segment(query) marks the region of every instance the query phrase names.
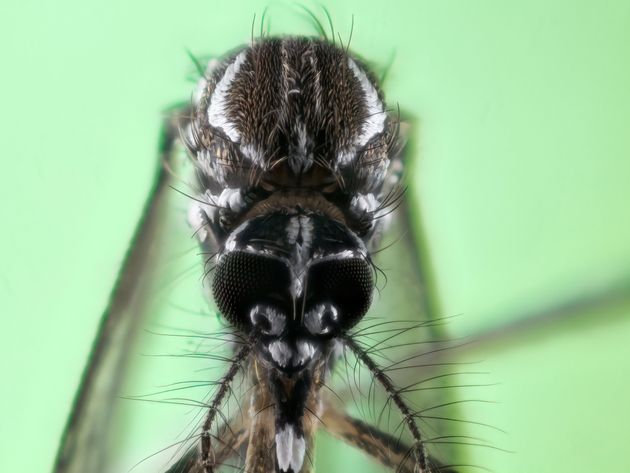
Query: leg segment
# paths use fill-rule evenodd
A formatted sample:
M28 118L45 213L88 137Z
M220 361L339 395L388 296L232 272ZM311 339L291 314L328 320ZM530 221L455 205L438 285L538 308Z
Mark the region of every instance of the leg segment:
M402 415L404 422L414 439L414 443L411 448L410 453L415 463L414 469L414 473L432 473L432 471L422 439L421 435L412 411L395 388L391 380L369 356L355 341L348 337L344 340L346 345L352 350L355 355L369 370L378 382L383 386L387 393Z

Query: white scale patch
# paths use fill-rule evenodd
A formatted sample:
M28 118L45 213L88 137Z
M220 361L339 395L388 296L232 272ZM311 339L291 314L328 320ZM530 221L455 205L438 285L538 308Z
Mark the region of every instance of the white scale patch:
M309 332L314 335L319 335L328 333L330 331L330 327L325 327L324 324L323 317L326 312L330 315L333 321L338 320L338 312L336 308L330 304L318 304L305 315L304 320L304 324Z
M372 212L376 210L379 206L379 202L373 194L356 194L351 200L350 206L352 210L356 215L360 215Z
M234 142L240 141L240 133L233 122L229 121L226 114L227 97L232 84L246 57L246 51L242 51L226 69L223 76L216 86L213 92L208 110L208 119L211 126L222 129L225 134Z
M294 125L294 129L297 135L297 149L289 158L288 163L294 173L306 172L311 168L313 161L312 153L307 153L307 146L309 139L305 124L298 120Z
M208 237L208 232L206 226L208 221L216 221L217 213L217 209L216 205L217 197L206 190L205 194L197 196L195 200L189 205L187 217L189 225L193 228L199 241L204 242Z
M305 340L299 340L297 343L298 361L297 365L302 365L307 363L311 361L315 353L315 347L309 342Z
M287 365L291 358L292 354L289 346L286 342L278 340L273 342L269 344L268 348L272 358L278 364L283 367L287 366Z
M226 253L228 253L235 250L237 242L236 241L241 232L242 232L250 225L250 221L245 221L236 228L230 235L225 243L224 250L221 254L221 256Z
M264 305L256 305L250 312L250 317L251 323L255 326L259 324L263 317L269 324L269 328L264 332L268 334L279 335L284 330L286 323L286 317L276 309L272 307Z
M227 188L222 191L220 195L214 195L208 190L190 205L188 212L188 221L190 225L196 232L198 238L202 242L206 240L208 233L204 226L207 223L206 218L212 222L216 222L218 217L218 210L222 208L237 213L241 211L246 205L243 195L243 191L239 189ZM206 204L202 203L202 199L209 203Z
M358 137L355 143L360 147L364 146L369 140L377 134L383 131L386 117L386 113L384 112L383 105L379 98L376 90L366 75L351 58L348 58L348 63L350 68L359 82L363 90L365 97L367 112L367 116L364 122L362 134Z
M356 149L349 150L343 150L338 152L336 158L336 164L343 167L348 166L353 162L356 157Z
M241 145L241 152L243 156L251 162L259 166L264 168L265 164L263 154L256 150L253 145L249 144Z
M300 228L300 222L298 217L292 217L289 221L289 223L286 228L286 233L288 242L291 246L295 245Z
M346 167L352 164L356 158L357 154L357 149L364 146L375 136L383 131L386 118L383 104L380 100L377 92L375 88L369 80L367 76L351 58L348 58L348 64L354 75L359 82L364 93L366 109L366 117L362 129L362 133L358 136L354 142L354 146L338 151L336 158L336 165Z
M236 213L240 212L246 205L243 195L243 191L241 189L231 188L226 188L221 193L216 201L216 205L220 208L228 209Z
M344 354L345 350L345 346L342 341L337 338L332 339L332 344L330 354L330 360L337 360L341 359ZM327 363L326 373L326 377L331 376L331 367L335 365L332 363Z
M294 274L290 290L292 295L297 298L301 295L304 287L305 269L309 260L314 228L310 218L302 215L291 218L286 228L286 234L288 243L294 248L296 267L292 268ZM298 243L298 236L301 236L302 242Z
M313 233L314 229L313 224L310 217L305 216L301 216L300 219L301 227L302 231L301 231L303 243L302 242L301 248L303 253L302 257L307 257L310 250L313 239Z
M290 467L294 472L299 472L303 464L305 452L305 439L301 436L297 435L292 425L286 425L277 431L275 436L277 463L281 471L288 471Z
M310 218L307 216L302 215L300 216L291 218L286 228L286 232L288 243L295 248L298 265L302 266L308 258L313 238L313 225ZM301 243L297 243L298 236L301 236Z

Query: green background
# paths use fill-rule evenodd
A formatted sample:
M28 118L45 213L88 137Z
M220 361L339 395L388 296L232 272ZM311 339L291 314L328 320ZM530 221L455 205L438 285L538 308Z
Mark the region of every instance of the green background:
M387 98L415 116L413 135L414 162L408 181L432 315L451 318L445 330L453 337L471 337L479 340L456 353L462 360L481 361L473 370L487 372L488 386L467 389L462 398L491 400L497 403L465 405L461 416L501 428L507 432L469 430L500 449L471 448L467 459L497 472L629 472L630 398L630 213L628 209L630 168L630 5L626 1L444 1L332 2L328 5L337 28L345 39L354 13L353 51L384 65L396 53L385 87ZM48 472L100 317L151 185L162 109L190 96L191 84L184 79L191 68L185 49L201 54L219 54L249 40L252 16L270 3L261 1L103 2L41 1L6 2L0 7L2 184L0 188L0 299L2 366L0 417L0 470L5 471ZM313 34L312 28L290 3L273 3L268 13L273 33ZM324 439L322 444L337 462L354 462L359 456Z

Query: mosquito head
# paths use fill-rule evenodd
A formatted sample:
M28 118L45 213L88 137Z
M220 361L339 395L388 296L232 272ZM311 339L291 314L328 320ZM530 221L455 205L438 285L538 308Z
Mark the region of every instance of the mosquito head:
M285 372L299 371L326 352L330 341L355 324L362 318L370 306L373 287L373 270L363 242L342 223L321 214L304 210L298 207L292 211L285 209L256 217L243 223L233 232L219 256L212 286L214 297L222 314L234 325L248 332L255 331L262 353L269 363Z

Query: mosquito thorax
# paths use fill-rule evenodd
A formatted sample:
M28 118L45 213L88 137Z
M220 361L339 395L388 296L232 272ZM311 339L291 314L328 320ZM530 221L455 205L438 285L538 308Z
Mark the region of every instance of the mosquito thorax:
M279 209L290 210L298 206L342 223L365 243L368 249L373 248L383 223L381 212L391 204L399 174L398 166L390 166L398 148L398 119L389 116L376 80L367 67L345 49L319 38L262 38L220 61L211 61L193 96L192 118L182 129L182 136L196 166L200 192L191 208L190 221L201 241L214 248L223 246L239 225L253 217Z

